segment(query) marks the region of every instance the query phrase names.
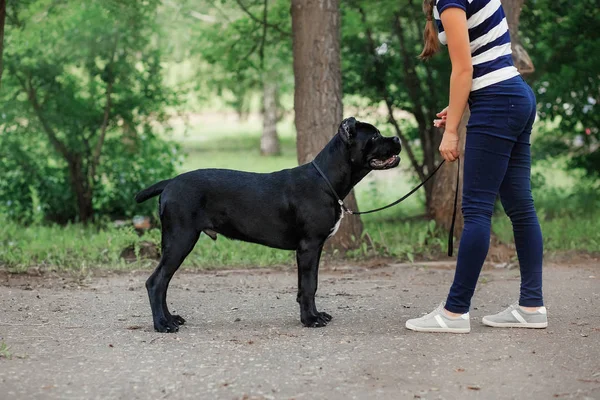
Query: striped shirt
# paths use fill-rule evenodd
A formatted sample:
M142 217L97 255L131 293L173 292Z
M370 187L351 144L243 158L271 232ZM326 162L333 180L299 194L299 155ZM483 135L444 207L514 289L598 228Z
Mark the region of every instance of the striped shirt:
M453 7L462 9L466 12L473 68L473 79L471 92L509 79L520 74L513 64L510 37L507 21L500 0L435 0L434 16L439 32L439 39L442 44L447 45L446 35L440 17L444 10Z

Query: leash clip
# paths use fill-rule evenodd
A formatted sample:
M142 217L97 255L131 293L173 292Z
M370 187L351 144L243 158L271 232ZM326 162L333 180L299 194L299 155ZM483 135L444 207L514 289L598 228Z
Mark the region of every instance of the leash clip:
M343 200L339 199L338 198L338 203L340 206L344 214L352 215L353 213L353 211L347 208L344 203Z

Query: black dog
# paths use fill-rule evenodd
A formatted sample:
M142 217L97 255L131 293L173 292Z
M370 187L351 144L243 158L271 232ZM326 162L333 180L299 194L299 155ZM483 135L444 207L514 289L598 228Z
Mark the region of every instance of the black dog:
M297 252L298 276L298 289L297 300L300 305L302 325L309 327L323 327L333 318L328 314L317 310L315 303L319 261L325 240L336 232L343 216L341 208L327 183L314 166L309 163L295 168L264 174L218 169L202 169L186 173L169 180L162 181L138 193L135 200L139 203L160 194L159 211L162 227L162 257L158 266L146 283L152 311L155 331L174 332L186 321L179 316L170 314L166 301L167 289L171 278L195 245L202 231L216 241L217 233L229 238ZM314 160L342 199L371 171L393 168L399 164L400 142L397 137L383 137L374 126L350 118L343 121L337 133Z

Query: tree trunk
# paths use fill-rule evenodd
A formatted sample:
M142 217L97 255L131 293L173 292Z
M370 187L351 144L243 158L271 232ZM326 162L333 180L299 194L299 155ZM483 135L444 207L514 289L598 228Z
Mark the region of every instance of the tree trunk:
M520 73L523 75L532 74L535 70L533 63L523 46L521 45L519 33L519 24L521 11L525 0L503 0L502 3L503 8L506 14L507 21L511 37L511 45L513 52L513 60Z
M72 189L76 196L77 207L78 213L79 221L85 224L93 220L93 204L92 200L93 198L90 186L87 180L87 175L84 171L81 157L77 155L73 155L67 159Z
M312 160L324 147L336 132L342 120L342 96L340 42L341 38L339 0L292 0L291 12L292 18L295 88L294 100L295 110L295 123L297 135L298 162L303 164ZM344 218L336 235L327 242L335 249L343 250L353 247L361 236L363 227L358 215ZM352 191L345 200L346 205L353 210L358 208Z
M277 102L277 97L278 85L265 79L264 78L263 89L263 130L261 140L261 154L267 156L279 155L281 153L280 144L277 132L278 111Z
M457 162L453 163L447 163L438 171L437 176L433 179L433 183L431 187L430 201L428 203L428 211L429 217L435 220L437 224L441 226L446 230L450 229L453 212L453 208L456 185L456 174ZM461 208L462 196L462 181L464 164L461 159L460 183L458 197L458 209L455 230L455 236L460 238L463 227L463 221ZM464 153L466 134L466 125L470 116L468 108L464 112L459 128L460 151L461 157Z
M3 54L4 32L5 27L6 9L6 0L0 0L0 90L2 86L1 84L3 71Z

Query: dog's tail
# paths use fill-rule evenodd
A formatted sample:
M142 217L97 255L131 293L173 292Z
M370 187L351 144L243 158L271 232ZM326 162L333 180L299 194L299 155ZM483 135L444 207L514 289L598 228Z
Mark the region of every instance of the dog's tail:
M159 182L143 190L136 194L135 199L137 203L141 203L145 201L162 193L166 186L170 183L171 179L167 179Z

